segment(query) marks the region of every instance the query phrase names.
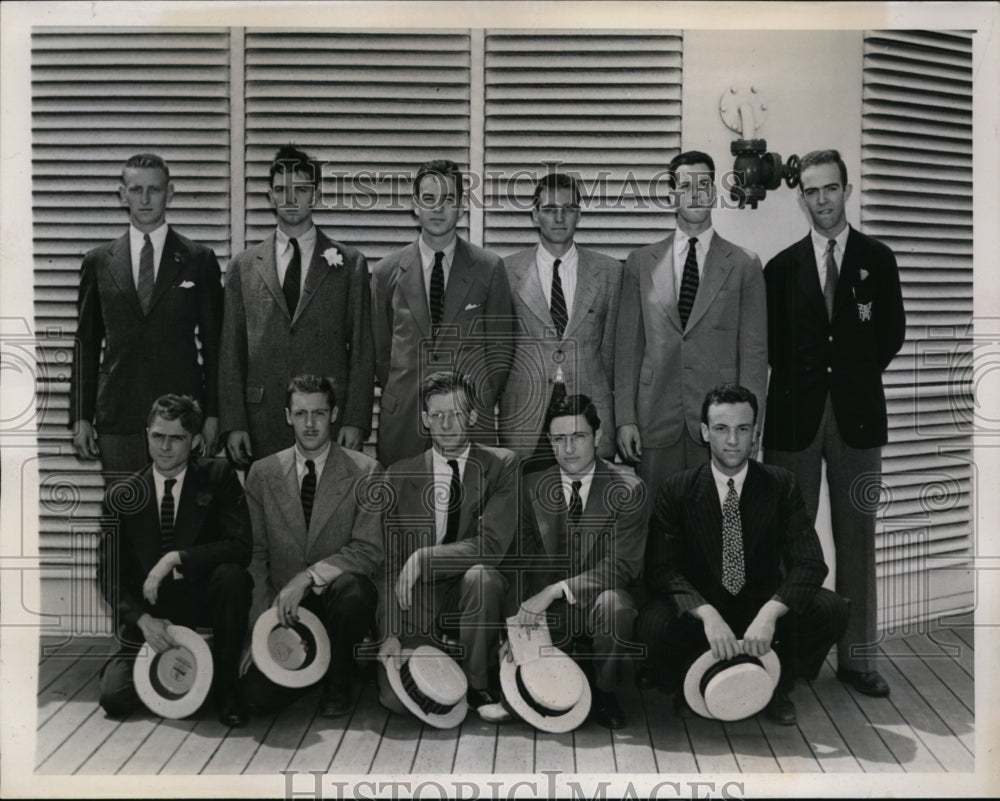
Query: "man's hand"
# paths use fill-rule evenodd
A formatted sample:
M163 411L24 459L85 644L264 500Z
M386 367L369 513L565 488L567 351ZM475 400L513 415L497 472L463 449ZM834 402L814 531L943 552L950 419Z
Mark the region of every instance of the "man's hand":
M552 603L563 596L562 588L557 584L553 584L546 587L535 595L525 600L521 605L518 612L518 623L523 626L537 626L541 621L543 615Z
M282 589L278 594L275 602L279 621L283 626L290 627L298 621L298 608L307 591L312 587L313 581L311 575L306 571L302 571L294 576Z
M249 464L252 458L252 454L249 434L245 431L234 430L229 432L226 443L226 451L231 461L238 466L244 467Z
M142 591L145 599L152 605L156 604L159 586L175 567L179 567L181 563L179 551L170 551L162 556L149 572L144 582Z
M617 444L620 452L625 459L632 461L639 461L642 453L641 441L638 426L634 424L626 424L618 427L617 432Z
M138 619L137 623L146 641L155 652L161 653L179 645L166 630L171 621L153 617L146 612Z
M214 457L218 449L218 417L206 417L202 429L202 437L203 455L207 457Z
M82 460L90 460L97 459L100 454L97 443L97 438L93 428L90 422L82 419L75 422L73 430L73 443L77 456Z
M747 654L753 656L764 656L771 648L777 619L786 613L789 608L784 604L775 600L770 600L762 606L753 620L747 628L743 636L743 651Z
M718 660L735 658L741 651L736 636L717 610L708 603L693 610L695 615L703 622L705 635L710 647L713 657Z
M398 604L403 611L409 611L412 601L412 588L420 578L422 569L423 553L425 549L421 548L412 553L404 565L397 579L395 591Z
M339 431L337 438L337 443L343 447L352 450L361 451L364 443L363 430L356 426L344 425Z

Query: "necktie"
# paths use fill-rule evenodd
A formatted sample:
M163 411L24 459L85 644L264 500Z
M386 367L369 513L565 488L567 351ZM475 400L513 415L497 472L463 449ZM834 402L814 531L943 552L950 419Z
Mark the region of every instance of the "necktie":
M696 249L697 237L690 237L688 245L688 250L684 265L678 301L678 309L683 329L686 328L687 322L696 297L699 284L699 279Z
M728 482L728 491L723 506L723 526L722 583L724 588L732 595L737 595L743 587L745 579L741 521L739 511L739 497L736 491L734 479L730 478Z
M449 497L446 533L442 544L456 542L458 538L462 498L462 491L458 460L448 460L448 464L451 469L451 476L449 490Z
M572 489L568 512L568 518L571 524L577 524L582 516L583 510L580 490L583 482L577 481L573 481L571 485Z
M175 545L173 534L175 505L172 490L177 480L172 478L164 481L164 491L160 508L160 547L161 555L165 554L174 549Z
M559 338L561 339L565 330L568 320L568 312L559 271L559 267L561 263L561 259L555 259L553 266L553 272L551 288L551 301L550 306L551 316Z
M301 274L301 252L296 238L290 238L289 242L293 249L293 253L286 270L282 287L289 315L294 317L300 294Z
M432 325L435 328L441 324L443 317L445 283L443 265L444 253L439 251L434 253L435 259L431 274L429 299Z
M143 314L149 314L155 281L154 270L154 251L149 235L144 234L144 243L141 250L137 290Z
M301 489L301 498L306 528L308 532L316 489L316 484L315 461L306 459L305 464L307 472L303 478Z
M828 317L832 320L833 307L838 277L838 270L834 254L836 243L835 239L829 239L827 246L825 258L825 264L826 272L823 290L824 298Z

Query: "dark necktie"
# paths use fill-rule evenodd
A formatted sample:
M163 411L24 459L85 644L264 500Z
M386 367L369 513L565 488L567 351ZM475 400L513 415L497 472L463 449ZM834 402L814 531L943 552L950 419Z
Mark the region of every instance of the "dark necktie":
M456 542L458 538L462 498L462 491L458 460L448 460L448 464L451 469L451 476L449 490L449 499L446 532L442 544Z
M172 490L176 483L176 478L165 479L163 496L160 507L160 550L162 555L174 550L175 542L173 534L175 505Z
M825 261L826 272L823 290L824 297L828 318L832 319L834 301L838 277L838 270L834 254L836 243L835 239L829 239L826 250Z
M305 460L306 473L303 479L301 489L301 498L306 528L308 532L316 489L316 481L315 464L313 460Z
M296 238L290 238L289 242L294 250L286 270L282 287L289 315L294 317L300 294L301 274L301 252Z
M568 312L559 271L559 267L561 263L561 259L555 259L553 266L553 271L551 287L551 299L550 308L551 316L557 332L558 337L561 339L565 330L568 320Z
M154 251L149 234L144 234L144 242L140 254L140 260L137 290L143 314L149 314L155 281L154 268Z
M745 579L743 546L741 522L739 510L739 497L736 491L734 479L730 478L728 482L728 491L723 506L723 541L722 564L722 580L723 586L731 595L737 595L743 587Z
M690 237L688 245L688 250L684 265L678 301L678 309L682 327L685 328L697 294L699 283L699 277L696 251L697 237Z
M431 274L429 299L432 328L440 325L443 319L445 284L443 265L444 253L439 251L434 253L435 259Z
M568 519L571 525L578 524L583 512L582 501L580 493L582 482L578 481L573 481L571 485L572 488L568 511Z

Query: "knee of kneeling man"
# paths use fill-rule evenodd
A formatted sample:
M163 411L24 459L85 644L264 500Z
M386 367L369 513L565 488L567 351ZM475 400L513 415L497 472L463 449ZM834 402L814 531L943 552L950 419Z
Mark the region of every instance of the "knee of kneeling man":
M212 575L212 581L233 587L239 587L243 585L249 586L250 582L249 574L245 568L234 562L226 562L217 565L213 570Z
M496 569L482 564L477 564L468 569L463 576L463 585L466 587L475 587L498 588L502 587L504 579Z
M636 614L636 610L629 596L621 590L605 590L599 594L595 602L595 612L599 615L621 619L633 620Z

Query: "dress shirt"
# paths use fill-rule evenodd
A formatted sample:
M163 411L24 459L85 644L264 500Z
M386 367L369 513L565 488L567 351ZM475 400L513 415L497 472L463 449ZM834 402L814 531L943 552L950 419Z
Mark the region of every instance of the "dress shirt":
M317 228L313 225L308 231L300 236L295 237L299 245L301 270L300 296L305 284L315 247L317 238ZM277 270L279 285L283 284L285 275L293 255L294 251L290 243L290 239L279 227L276 231L275 246L275 262Z
M431 276L435 260L436 251L426 244L421 234L418 238L418 246L421 257L425 294L429 301ZM447 289L448 281L457 243L457 236L452 238L451 242L442 249L444 255L442 263L445 289Z
M829 238L812 228L811 233L819 279L820 288L825 287L826 273L826 256ZM835 238L834 259L838 269L838 277L841 270L843 258L850 229L848 224Z
M434 477L435 529L435 544L440 544L446 536L447 528L452 470L447 461L454 460L458 461L459 477L460 483L463 483L471 447L467 445L463 452L459 456L446 457L439 453L436 448L432 448L432 461Z
M673 265L676 295L679 299L685 262L687 257L689 239L694 238L698 239L695 249L699 278L703 276L705 260L715 229L711 226L709 228L693 237L683 232L679 228L675 230L673 245Z
M129 231L129 237L132 273L135 285L138 289L141 252L143 247L145 234L130 224ZM163 252L168 228L165 222L157 229L149 233L150 240L153 248L153 259L154 281L158 275L159 267Z
M738 498L741 498L742 490L748 471L748 461L739 472L732 476L724 474L716 467L714 463L710 463L720 503L721 509L729 492L728 483L730 478L734 479L734 485Z
M304 455L296 444L294 449L297 480L300 492L304 478L307 473L306 460L311 459L314 463L314 469L316 476L316 486L319 486L320 479L331 450L331 443L328 441L322 452L318 455L308 457Z
M573 303L577 282L578 252L574 242L563 256L556 257L540 244L536 247L536 264L539 277L547 305L551 308L551 293L554 261L558 258L560 262L559 271L561 284L569 320L572 313Z
M596 470L596 461L584 476L570 476L560 469L561 484L568 514L572 493L572 483L577 480L581 484L579 492L581 503L581 511L586 509L591 487ZM558 586L562 589L563 595L568 604L575 604L576 600L568 585L566 580L558 582Z
M161 475L154 464L152 471L156 496L157 512L158 519L165 491L165 482L167 478ZM171 493L174 503L174 520L175 522L182 488L187 469L186 465L177 475L173 477L176 481Z

